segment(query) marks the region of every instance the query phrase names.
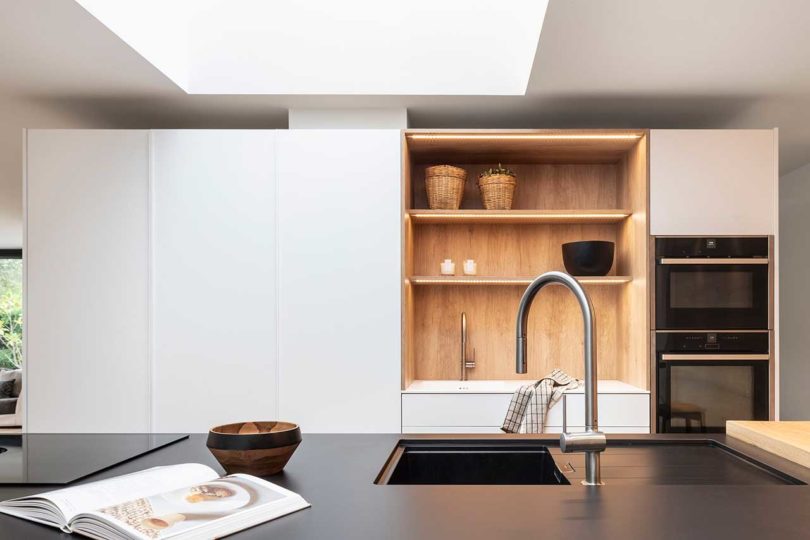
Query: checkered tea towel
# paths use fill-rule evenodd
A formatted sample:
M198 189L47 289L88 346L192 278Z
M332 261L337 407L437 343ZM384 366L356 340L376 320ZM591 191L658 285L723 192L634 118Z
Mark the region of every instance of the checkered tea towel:
M582 382L555 368L549 375L537 382L521 386L514 393L501 430L507 433L543 433L545 419L549 409L560 400L564 391L578 388Z

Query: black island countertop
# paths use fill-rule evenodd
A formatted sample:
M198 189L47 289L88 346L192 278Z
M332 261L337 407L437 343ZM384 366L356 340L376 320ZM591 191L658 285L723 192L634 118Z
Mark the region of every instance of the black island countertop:
M614 482L601 487L524 485L477 486L377 485L373 482L399 440L450 438L439 436L305 434L303 442L283 473L268 479L303 495L313 507L231 536L240 539L378 539L484 539L568 538L633 539L719 539L810 538L810 485L650 485ZM82 480L86 482L133 472L154 466L191 462L205 463L223 472L205 446L205 435L196 435ZM0 538L43 539L67 536L54 529L4 515L0 517ZM722 435L702 435L773 467L806 480L806 470ZM43 492L61 486L0 486L1 500ZM557 436L495 436L544 440L552 448L557 447ZM657 436L608 436L609 441L653 439ZM451 436L480 440L488 436Z

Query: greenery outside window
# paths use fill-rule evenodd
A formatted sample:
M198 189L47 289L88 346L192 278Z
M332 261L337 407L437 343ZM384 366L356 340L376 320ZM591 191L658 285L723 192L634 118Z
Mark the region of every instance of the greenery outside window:
M22 254L22 250L0 250L0 368L20 368L23 362L22 349Z

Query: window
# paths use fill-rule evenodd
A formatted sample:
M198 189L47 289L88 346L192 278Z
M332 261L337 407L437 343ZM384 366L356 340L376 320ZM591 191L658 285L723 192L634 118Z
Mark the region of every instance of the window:
M20 368L22 363L22 250L0 250L0 368Z

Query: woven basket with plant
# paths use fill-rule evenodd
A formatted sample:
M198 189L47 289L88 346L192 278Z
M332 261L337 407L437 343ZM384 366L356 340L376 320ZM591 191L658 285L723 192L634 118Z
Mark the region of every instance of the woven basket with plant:
M446 209L455 210L459 208L461 204L463 196L467 173L464 169L448 165L437 165L437 166L426 167L425 178L429 207L431 209Z
M491 168L486 170L479 175L478 183L483 203L485 209L490 210L508 210L512 208L513 197L516 185L516 176L514 172L498 164L498 168Z

